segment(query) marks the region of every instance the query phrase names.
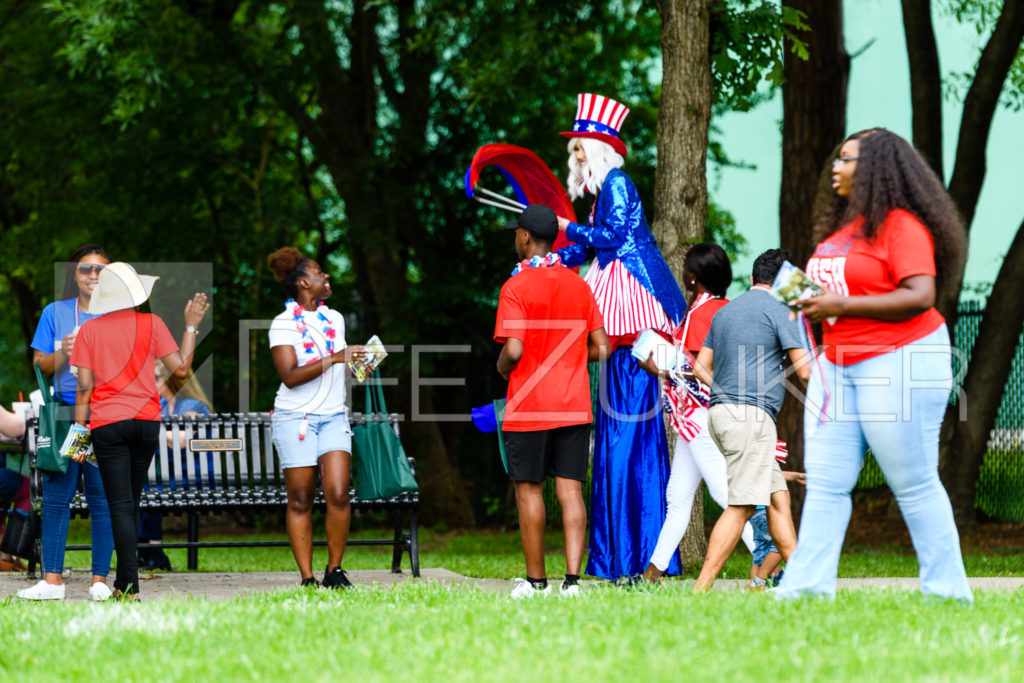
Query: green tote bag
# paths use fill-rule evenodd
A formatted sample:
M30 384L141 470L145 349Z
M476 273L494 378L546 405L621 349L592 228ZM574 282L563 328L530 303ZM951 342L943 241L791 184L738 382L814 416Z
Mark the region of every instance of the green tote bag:
M418 486L398 436L387 420L388 415L377 373L367 379L365 415L365 423L353 427L353 452L356 462L356 487L360 500L387 499L408 491L417 490Z
M61 455L60 450L74 420L74 407L63 404L57 396L51 394L49 383L45 381L40 367L37 362L35 369L37 380L44 402L40 409L38 421L38 436L36 442L36 467L41 470L53 472L66 473L69 460Z

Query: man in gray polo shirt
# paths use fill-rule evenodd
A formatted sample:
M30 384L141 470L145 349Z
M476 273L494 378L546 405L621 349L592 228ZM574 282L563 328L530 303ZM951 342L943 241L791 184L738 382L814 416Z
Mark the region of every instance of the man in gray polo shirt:
M709 589L740 538L743 526L759 506L767 506L769 531L784 560L796 549L796 533L792 519L787 485L775 457L777 438L775 420L783 401L789 376L784 363L787 355L800 382L806 383L810 373L799 324L791 319L788 308L771 295L770 286L788 254L785 250L774 249L761 254L754 263L751 290L731 301L717 313L695 363L694 375L712 388L708 421L710 435L726 458L728 477L728 506L713 529L704 563L695 585L697 592Z

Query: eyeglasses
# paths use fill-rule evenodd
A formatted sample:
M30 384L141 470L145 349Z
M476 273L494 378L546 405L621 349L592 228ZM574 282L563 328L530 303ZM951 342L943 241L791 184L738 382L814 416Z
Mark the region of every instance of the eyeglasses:
M832 169L836 170L840 169L845 163L855 161L860 157L837 157L832 163Z
M79 273L83 275L90 275L93 273L99 274L105 267L105 265L99 264L83 264L79 263L77 268Z

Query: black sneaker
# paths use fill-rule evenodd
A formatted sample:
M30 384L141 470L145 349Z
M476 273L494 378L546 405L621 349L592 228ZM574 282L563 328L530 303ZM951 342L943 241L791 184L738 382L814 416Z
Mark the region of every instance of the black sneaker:
M138 565L139 569L144 569L150 571L162 570L168 572L173 571L173 569L169 559L165 554L163 557L152 557L146 561L140 561Z
M325 571L324 578L322 584L324 588L341 589L347 589L353 587L343 570L339 566L332 570L328 567Z
M316 579L315 577L310 577L302 580L300 586L303 588L313 588L315 589L320 587L320 583Z

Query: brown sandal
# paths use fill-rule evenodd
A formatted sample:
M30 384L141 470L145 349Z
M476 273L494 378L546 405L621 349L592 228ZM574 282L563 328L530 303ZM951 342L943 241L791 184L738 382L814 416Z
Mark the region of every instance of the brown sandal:
M115 589L111 595L111 600L125 602L131 602L140 601L141 599L138 593L124 593L118 589Z
M5 553L0 553L0 571L27 572L27 567L21 559Z

